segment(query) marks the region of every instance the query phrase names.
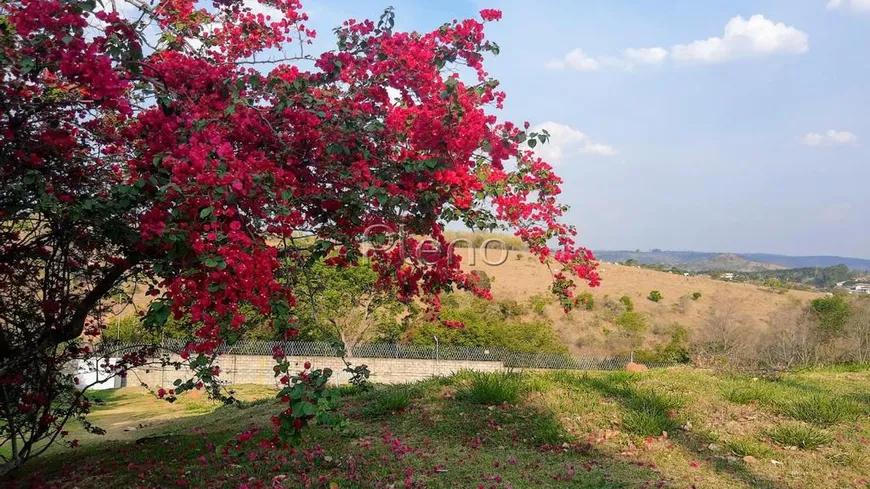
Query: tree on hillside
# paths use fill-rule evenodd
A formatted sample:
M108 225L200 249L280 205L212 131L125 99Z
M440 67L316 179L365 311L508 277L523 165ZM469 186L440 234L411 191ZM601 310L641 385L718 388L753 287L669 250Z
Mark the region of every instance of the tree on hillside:
M829 337L835 337L842 334L851 313L851 309L847 300L841 295L832 295L832 296L815 299L811 302L810 307L813 313L815 313L819 323L819 327L822 333Z
M349 21L336 29L336 49L315 57L302 49L314 34L306 26L307 17L296 0L198 2L186 0L96 2L85 0L10 0L0 4L0 157L0 390L2 474L18 466L60 435L67 420L86 411L87 395L69 392L69 398L58 397L70 380L61 373L70 361L90 359L104 325L102 311L123 298L123 284L142 284L154 300L143 314L144 326L158 332L170 318L189 318L195 337L181 355L198 376L157 392L169 398L198 386L218 388L219 371L211 366L219 346L236 341L249 322L244 310L263 316L283 338L297 335L298 279L321 259L330 268L358 264L365 254L381 288L392 288L403 302L422 295L436 309L438 293L460 287L486 295L462 269L442 233L451 221L486 230L510 229L554 270L554 291L566 309L575 306L574 279L598 284L593 253L574 244L575 229L558 221L567 209L556 201L561 181L529 148L549 138L493 116L505 97L483 68L484 54L498 54L499 46L485 38L481 21L453 21L429 33L397 32L391 9L377 23ZM318 371L291 376L282 352L276 350L277 370L289 387L280 395L289 405L275 420L281 440L295 440L306 423L334 421L318 400L330 372ZM132 352L116 367L105 367L119 374L144 360L146 352ZM419 237L428 236L436 253L420 253ZM59 404L76 407L70 416L52 411ZM499 11L483 10L483 20L498 20Z
M357 266L334 267L319 262L306 271L297 286L296 322L301 339L325 341L340 341L350 353L354 345L377 336L381 332L398 329L407 310L392 291L377 286L378 275L368 264L367 260L361 260Z

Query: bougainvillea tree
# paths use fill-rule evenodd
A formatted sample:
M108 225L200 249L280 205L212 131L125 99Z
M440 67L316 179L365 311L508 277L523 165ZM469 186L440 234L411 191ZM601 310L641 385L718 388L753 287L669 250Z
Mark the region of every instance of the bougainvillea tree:
M559 221L566 208L557 202L561 180L530 150L548 138L495 116L505 96L483 68L484 55L498 53L498 46L484 37L484 23L478 20L453 21L429 33L395 32L390 9L376 22L348 21L334 31L337 47L321 55L309 56L304 48L313 36L298 0L218 0L200 3L190 0L4 0L0 5L0 312L0 404L4 410L0 436L15 447L6 468L20 463L38 442L62 430L63 419L52 414L52 393L68 361L91 354L82 339L97 338L102 330L101 313L133 283L142 284L153 299L142 321L156 330L171 316L187 316L196 326L195 339L181 352L199 376L176 390L217 382L219 370L210 366L217 348L236 339L247 320L242 310L254 310L287 338L293 337L297 284L317 260L338 268L364 260L377 273L379 286L393 288L404 301L422 297L437 319L438 293L458 287L488 295L462 267L441 232L448 223L459 222L474 228L513 230L554 272L553 290L567 309L574 305L574 279L597 284L593 254L573 243L574 229ZM307 396L320 390L330 372L305 372L292 376L278 351L278 375L287 375L286 409L275 422L288 437L320 413ZM131 353L120 368L143 362L143 356ZM482 21L499 20L500 11L482 10Z

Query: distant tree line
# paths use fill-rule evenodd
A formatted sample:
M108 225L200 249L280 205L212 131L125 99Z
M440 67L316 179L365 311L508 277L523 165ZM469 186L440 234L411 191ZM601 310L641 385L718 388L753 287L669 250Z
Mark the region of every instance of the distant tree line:
M771 270L745 273L741 274L751 281L764 281L770 279L776 279L788 284L810 286L816 288L833 288L839 283L853 280L858 277L858 273L849 269L845 264L826 267L810 267L776 270Z

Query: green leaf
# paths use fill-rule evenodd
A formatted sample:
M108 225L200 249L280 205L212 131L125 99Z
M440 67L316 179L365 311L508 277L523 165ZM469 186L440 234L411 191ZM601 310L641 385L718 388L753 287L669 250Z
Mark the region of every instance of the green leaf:
M205 207L207 208L203 208L200 212L200 218L204 219L212 215L213 211L213 207Z
M164 326L168 320L171 311L168 305L162 301L157 301L152 303L142 322L143 326L147 329L155 329Z
M529 139L528 142L528 144L530 148L534 148L537 144L537 140L535 139Z

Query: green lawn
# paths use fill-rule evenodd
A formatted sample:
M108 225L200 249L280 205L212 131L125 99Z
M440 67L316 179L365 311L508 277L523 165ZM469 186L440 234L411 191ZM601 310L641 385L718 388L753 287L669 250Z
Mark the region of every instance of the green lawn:
M373 487L614 488L694 487L713 488L825 488L870 487L870 374L867 370L803 372L772 381L679 368L641 374L556 372L494 377L467 373L406 386L381 386L376 391L345 396L342 410L348 422L344 431L312 430L301 450L261 449L259 442L272 436L270 417L281 408L273 401L252 401L269 393L262 388L240 387L247 404L217 407L203 399L183 398L173 406L151 399L147 393L131 389L105 395L105 405L94 415L94 422L110 422L109 440L86 439L76 451L58 450L26 467L17 482L27 488L28 481L61 488L148 487L282 487L369 488ZM251 427L260 431L238 451L227 449L238 433ZM507 399L509 403L491 406L486 403ZM137 430L123 431L135 423Z

